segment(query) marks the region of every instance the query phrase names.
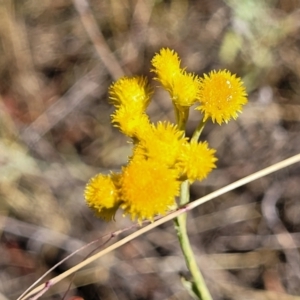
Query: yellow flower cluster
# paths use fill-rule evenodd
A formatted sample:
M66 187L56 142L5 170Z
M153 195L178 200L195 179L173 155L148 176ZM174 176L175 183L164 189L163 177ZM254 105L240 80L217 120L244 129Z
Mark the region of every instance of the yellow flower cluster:
M87 203L96 213L100 217L108 221L113 219L118 208L124 209L124 214L129 214L133 220L137 218L139 222L145 219L153 220L154 216L164 214L172 208L176 207L176 198L179 194L180 184L187 179L191 183L197 180L203 180L215 167L215 150L209 148L207 142L198 142L198 138L190 140L185 136L184 128L188 115L188 111L191 106L198 103L196 109L203 113L203 118L199 124L203 124L209 118L214 122L221 124L237 117L237 113L241 111L242 107L247 101L245 89L240 79L226 71L212 72L202 78L181 68L178 54L169 49L162 49L151 61L155 78L169 93L174 105L177 119L177 124L166 122L151 123L146 111L153 92L145 77L121 78L109 87L109 99L116 109L112 116L112 122L120 131L131 139L134 145L133 152L127 165L123 167L121 172L117 174L104 175L98 174L90 180L86 187L84 195Z
M115 112L112 116L112 121L115 126L119 128L121 132L130 137L139 139L139 137L144 135L144 130L150 123L149 119L145 112L146 109L149 103L152 91L145 77L135 77L131 78L125 77L119 80L110 86L109 91L110 100L116 108Z
M180 64L180 60L177 53L172 50L168 49L163 49L157 54L156 54L152 60L153 69L151 70L155 73L156 77L155 79L160 82L163 87L168 91L174 104L179 107L189 107L197 102L199 90L200 82L199 77L191 73L186 72L185 69L181 69Z

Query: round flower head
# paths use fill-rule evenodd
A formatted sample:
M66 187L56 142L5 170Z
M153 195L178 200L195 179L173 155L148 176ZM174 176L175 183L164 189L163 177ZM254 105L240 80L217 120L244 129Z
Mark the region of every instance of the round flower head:
M153 160L147 160L134 157L127 166L123 168L123 174L121 180L121 196L123 201L121 205L125 212L125 214L130 214L132 219L137 218L140 223L144 219L153 220L154 216L158 214L165 214L171 207L175 205L175 196L177 196L179 191L179 183L176 179L177 175L176 171L168 169L165 165Z
M181 74L175 78L174 79L172 88L171 92L171 96L172 100L177 107L183 106L185 107L189 107L196 103L198 101L198 97L199 89L200 82L198 77L191 73L182 72L182 74Z
M116 174L106 175L99 174L90 179L90 180L86 186L84 194L85 199L88 206L95 211L96 215L107 221L109 221L113 219L116 211L120 205L119 201L119 195L117 187L117 182L119 177L120 176Z
M241 112L242 108L247 102L247 94L240 78L238 78L226 70L216 72L216 71L209 72L209 76L205 74L203 79L201 80L199 93L200 105L196 109L204 113L204 121L211 117L213 122L217 122L220 126L223 122L227 123L231 118L236 119L238 116L238 112Z
M175 78L180 75L182 70L180 67L180 60L178 54L172 50L171 50L167 48L165 49L163 48L153 58L151 62L153 67L152 71L156 74L157 77L155 79L159 81L166 90L170 91L172 90L173 82L174 78Z
M140 112L144 112L146 109L150 101L150 96L152 95L152 91L149 85L146 78L142 77L134 77L130 78L126 77L123 77L111 85L109 89L109 97L111 101L117 108L121 106L129 107L140 110Z
M168 122L158 122L157 126L153 125L147 135L142 138L137 146L135 151L138 153L143 153L146 158L154 159L158 162L164 164L169 167L174 167L174 164L177 162L182 146L187 140L184 136L184 132L179 130L176 125Z
M180 167L183 177L188 179L190 182L194 182L196 180L202 180L208 176L212 169L216 167L214 163L218 160L214 156L215 150L208 148L207 142L199 143L193 141L189 142L191 143L186 143L182 149L180 160Z
M127 136L132 138L136 138L139 140L141 136L143 136L150 126L150 122L148 116L144 113L142 113L137 109L133 107L121 106L111 115L114 126L119 128L121 132Z

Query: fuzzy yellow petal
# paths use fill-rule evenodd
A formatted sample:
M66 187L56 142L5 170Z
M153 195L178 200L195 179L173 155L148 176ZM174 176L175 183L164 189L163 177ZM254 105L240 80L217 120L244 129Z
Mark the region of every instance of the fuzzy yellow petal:
M154 160L148 160L137 158L139 159L132 159L128 166L123 169L121 193L123 202L121 206L124 210L125 214L129 214L133 220L136 218L140 221L144 219L152 220L158 214L165 214L175 203L175 196L177 196L179 192L179 182L176 180L177 176L177 172L169 169L165 166Z
M144 136L146 131L150 128L150 122L148 116L144 113L140 112L140 110L133 107L124 106L120 106L112 115L112 123L114 123L114 126L119 128L122 133L129 137L133 138L140 139L140 137Z
M140 143L136 147L135 151L140 154L143 154L145 158L153 159L162 164L164 164L169 167L173 167L177 161L180 154L181 148L186 141L187 140L184 136L184 132L179 130L176 125L169 122L158 122L158 125L152 125L151 128L152 130L140 140Z
M180 67L180 60L178 54L173 50L171 50L167 48L163 48L153 58L151 62L153 67L152 72L154 72L156 76L156 78L166 90L170 91L172 88L174 78L175 78L181 74L182 70Z
M117 107L123 106L141 110L139 112L144 112L149 104L151 95L152 95L152 90L148 83L147 79L144 77L137 76L132 78L124 77L118 80L110 86L109 91L109 97L111 102Z
M86 186L84 193L84 195L87 205L92 209L93 209L96 215L107 221L113 219L115 213L119 206L119 193L115 183L117 176L99 174L90 179L90 180Z
M193 74L184 72L175 78L174 78L172 86L170 92L172 100L177 107L189 107L196 103L198 101L199 93L200 82L199 77Z
M180 160L180 165L183 177L188 179L190 182L194 182L196 180L202 180L207 177L210 172L216 167L215 163L217 160L214 155L215 150L209 148L207 142L202 142L198 143L193 141L190 143L186 143L182 149Z
M204 75L204 78L201 80L199 93L200 105L196 109L201 111L204 115L204 121L211 117L213 122L217 122L218 124L227 123L231 119L236 119L243 106L247 103L247 94L240 78L237 77L226 70L216 72L216 71L209 72L209 75Z

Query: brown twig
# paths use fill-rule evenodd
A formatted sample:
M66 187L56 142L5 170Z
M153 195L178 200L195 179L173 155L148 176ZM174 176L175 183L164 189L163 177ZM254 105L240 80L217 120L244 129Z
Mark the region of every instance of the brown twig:
M281 197L283 190L281 183L274 183L266 192L262 202L262 211L266 221L271 231L275 233L279 244L280 244L285 255L289 268L292 272L295 277L296 281L291 279L286 282L290 288L289 292L293 292L292 286L296 287L295 286L299 284L300 274L300 258L295 241L294 241L292 236L285 227L283 223L280 219L276 207L276 203Z
M115 80L123 76L124 73L119 63L109 48L101 32L98 27L97 23L90 8L89 4L87 0L73 0L74 5L80 17L82 23L96 50L103 63L111 75Z

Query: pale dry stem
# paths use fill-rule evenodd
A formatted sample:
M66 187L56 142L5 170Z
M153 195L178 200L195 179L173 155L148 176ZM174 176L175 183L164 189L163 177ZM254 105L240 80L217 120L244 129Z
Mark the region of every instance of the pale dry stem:
M298 154L289 158L257 172L243 178L218 190L196 200L161 218L141 229L137 231L99 252L73 267L67 271L57 276L45 283L37 287L30 292L26 296L21 296L16 300L22 300L29 299L30 296L38 294L40 296L46 292L49 288L49 287L54 285L63 279L77 271L92 262L110 252L118 248L139 236L166 222L171 220L186 212L191 210L196 207L221 195L244 185L265 176L284 168L294 164L300 161L300 154ZM30 299L39 299L35 297Z

